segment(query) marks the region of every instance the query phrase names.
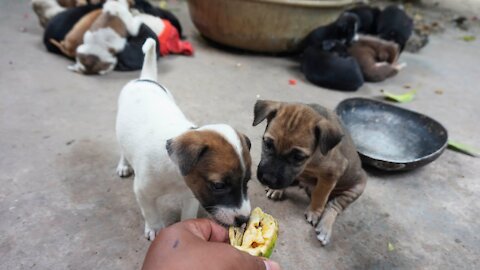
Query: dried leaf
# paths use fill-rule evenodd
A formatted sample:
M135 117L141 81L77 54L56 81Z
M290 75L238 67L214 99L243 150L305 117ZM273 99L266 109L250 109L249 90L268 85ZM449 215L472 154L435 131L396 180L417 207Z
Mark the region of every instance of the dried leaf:
M476 37L472 35L465 35L467 36L463 36L462 39L467 42L471 42L476 40Z
M384 91L383 93L386 99L392 100L400 103L404 103L412 101L414 99L416 92L416 90L412 90L402 94L395 94Z
M451 140L448 140L448 148L452 150L466 154L474 157L478 157L480 152L480 151L479 151L471 146L455 141Z
M391 252L395 250L395 248L393 244L389 242L388 241L388 246L387 247L389 252Z

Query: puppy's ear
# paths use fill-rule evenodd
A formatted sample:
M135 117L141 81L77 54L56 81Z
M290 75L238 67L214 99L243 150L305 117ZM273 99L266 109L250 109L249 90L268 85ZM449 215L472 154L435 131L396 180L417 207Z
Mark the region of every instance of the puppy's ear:
M340 129L336 127L327 119L323 118L323 119L319 121L315 127L315 131L316 145L320 150L323 155L325 155L332 149L340 142L344 135Z
M190 173L191 171L202 157L208 150L208 146L204 144L199 142L190 136L186 135L182 135L176 138L167 140L166 147L169 156L174 163L176 163L179 168L182 175L184 176Z
M239 132L237 133L242 137L243 137L244 140L246 145L247 145L249 152L251 149L251 143L250 139L244 134Z
M277 111L281 104L281 102L263 100L259 100L255 103L254 110L254 117L253 126L257 125L267 118L268 122L269 121L274 118Z

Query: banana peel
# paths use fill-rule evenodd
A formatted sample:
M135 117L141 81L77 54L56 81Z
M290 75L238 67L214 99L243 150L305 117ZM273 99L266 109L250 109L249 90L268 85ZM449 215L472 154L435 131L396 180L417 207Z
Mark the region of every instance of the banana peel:
M229 229L229 234L230 244L239 250L244 251L254 256L258 256L268 258L271 256L277 240L279 228L278 223L271 215L264 213L261 209L257 207L252 212L248 223L245 229L231 226Z

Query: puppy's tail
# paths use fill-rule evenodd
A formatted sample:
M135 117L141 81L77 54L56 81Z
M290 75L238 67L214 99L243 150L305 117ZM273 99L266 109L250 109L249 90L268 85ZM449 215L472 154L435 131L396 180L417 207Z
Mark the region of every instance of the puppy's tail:
M157 80L157 73L156 50L156 43L153 38L148 38L143 45L142 49L145 56L144 55L144 60L142 69L140 77L140 79L144 79L151 80L156 82Z

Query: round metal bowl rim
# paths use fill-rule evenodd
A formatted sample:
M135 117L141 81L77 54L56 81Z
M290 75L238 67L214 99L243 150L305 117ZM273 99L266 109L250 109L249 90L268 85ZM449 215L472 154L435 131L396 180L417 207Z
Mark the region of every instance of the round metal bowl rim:
M242 0L244 1L255 2L266 3L277 4L294 6L307 7L342 7L346 5L352 4L359 1L351 0L336 0L338 1L332 0L319 1L305 0L300 0L293 2L290 0Z
M363 98L349 98L342 101L337 105L336 110L338 116L338 109L341 105L350 101L359 100L379 103L409 111L414 113L425 117L429 119L433 122L439 125L445 131L446 139L444 143L439 149L428 155L422 157L407 161L398 161L382 160L371 156L364 153L357 148L357 150L360 154L369 158L376 161L394 163L399 164L399 163L407 165L416 163L416 162L428 159L444 151L448 144L448 130L440 123L434 119L428 116L421 113L406 109L390 104L380 101L371 99Z

